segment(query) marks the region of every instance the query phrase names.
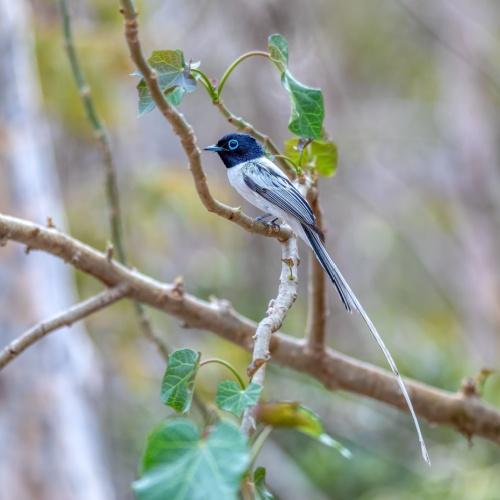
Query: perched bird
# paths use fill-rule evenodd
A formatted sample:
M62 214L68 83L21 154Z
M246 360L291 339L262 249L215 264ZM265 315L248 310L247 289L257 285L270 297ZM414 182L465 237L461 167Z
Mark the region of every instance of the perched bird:
M266 214L255 219L267 224L276 224L276 220L280 219L291 227L292 231L310 247L323 268L336 288L347 311L358 311L384 354L396 378L414 421L424 460L430 464L424 440L408 392L390 352L386 347L373 323L326 250L322 233L317 226L315 216L308 202L296 187L266 155L263 146L248 134L231 133L224 136L215 144L203 149L218 153L227 170L229 182L243 198ZM265 222L270 216L274 218L271 222Z

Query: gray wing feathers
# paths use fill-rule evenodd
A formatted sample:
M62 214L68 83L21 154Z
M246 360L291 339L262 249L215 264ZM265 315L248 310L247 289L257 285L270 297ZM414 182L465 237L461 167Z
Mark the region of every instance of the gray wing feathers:
M255 163L249 163L242 171L244 182L249 188L277 207L293 216L301 223L314 228L316 223L314 214L309 204L291 182L285 177L279 175L268 168Z

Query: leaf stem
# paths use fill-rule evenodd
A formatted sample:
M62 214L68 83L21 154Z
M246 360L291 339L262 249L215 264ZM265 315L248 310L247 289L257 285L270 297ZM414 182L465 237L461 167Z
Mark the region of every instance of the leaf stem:
M202 361L199 366L200 368L205 365L210 364L219 364L226 367L226 368L230 370L238 381L242 389L243 389L247 388L243 380L234 367L228 362L222 359L218 358L212 358Z
M270 53L263 51L251 51L243 54L233 61L226 70L222 76L217 87L217 100L220 98L223 88L228 78L235 68L242 62L246 59L255 56L262 56L270 59Z
M218 98L217 91L208 77L203 71L196 69L191 69L190 71L200 76L202 84L203 84L207 91L212 101L216 101Z

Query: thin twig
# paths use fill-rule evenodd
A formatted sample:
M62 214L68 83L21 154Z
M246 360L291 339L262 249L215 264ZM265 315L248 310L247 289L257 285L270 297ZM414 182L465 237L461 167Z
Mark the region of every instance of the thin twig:
M309 263L310 269L309 273L308 294L308 313L306 325L306 338L307 346L314 352L320 352L324 349L326 333L326 327L328 314L327 289L326 275L320 264L311 251L309 254ZM319 203L318 190L317 186L312 186L308 192L308 199L315 214L318 227L323 231L322 212Z
M105 170L106 197L108 205L109 217L113 247L116 252L118 259L122 264L127 265L127 257L123 237L123 224L116 170L108 133L98 114L91 94L91 90L85 79L74 44L70 15L66 0L59 0L62 21L65 46L74 79L79 91L86 115L97 139L102 157ZM145 337L155 344L161 355L168 358L168 348L154 331L142 304L135 302L134 308L140 328Z
M70 17L66 0L59 0L63 29L65 47L71 67L72 73L76 84L78 88L87 118L94 132L97 139L105 167L106 181L106 191L108 203L109 217L113 244L120 262L126 264L126 256L123 241L123 226L120 205L119 193L117 183L116 168L114 164L109 137L106 129L98 114L91 94L91 90L85 79L74 44Z
M0 371L10 362L35 343L43 338L48 334L64 326L69 327L74 323L110 305L126 296L130 288L129 284L125 283L121 283L114 287L107 289L96 295L65 310L49 319L42 321L11 342L0 353Z
M132 0L120 0L121 9L125 22L125 35L131 58L142 76L158 109L170 124L174 132L178 137L187 157L190 169L199 198L207 210L235 223L246 230L253 233L276 238L280 240L286 240L292 232L285 226L278 230L270 226L257 223L238 208L231 207L222 203L214 198L209 189L205 173L202 166L200 153L192 127L178 111L168 104L158 84L156 71L150 67L144 56L138 36L138 28L137 15Z
M186 326L214 333L250 351L257 325L231 308L226 301L206 302L185 292L179 293L179 285L162 283L114 261L110 263L107 255L53 228L44 227L25 220L0 214L0 246L11 240L30 247L32 251L41 250L60 258L77 269L97 279L107 286L115 286L121 283L130 284L129 297L176 317ZM391 373L328 348L319 356L308 349L303 341L284 334L273 333L269 350L274 362L313 377L332 390L340 389L366 396L407 412L408 409ZM500 445L500 411L476 397L469 397L461 392L455 393L438 389L410 379L404 379L417 414L431 423L449 426L468 436L479 435Z
M270 358L270 346L272 335L280 329L286 316L297 296L297 278L298 256L297 241L295 237L291 237L285 242L281 244L282 252L282 262L279 287L277 297L270 302L265 316L258 325L255 334L255 343L253 348L252 361L247 371L253 383L263 386L265 377L266 365ZM241 430L249 436L255 428L255 406L246 409L241 424Z

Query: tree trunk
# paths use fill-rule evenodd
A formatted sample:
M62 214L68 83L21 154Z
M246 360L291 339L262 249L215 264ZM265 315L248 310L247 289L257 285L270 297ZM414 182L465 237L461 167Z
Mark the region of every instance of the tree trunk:
M100 382L99 367L91 345L81 325L75 325L69 330L53 334L16 359L0 373L0 489L6 497L18 500L97 500L114 498L101 454L99 428L91 398L96 397ZM58 227L64 228L64 218L59 196L57 178L48 141L47 128L39 114L39 88L31 38L30 13L26 0L0 0L0 143L0 210L43 222L50 216ZM40 253L27 256L18 246L10 245L0 250L0 344L4 345L30 325L72 304L76 297L71 270L54 259Z

